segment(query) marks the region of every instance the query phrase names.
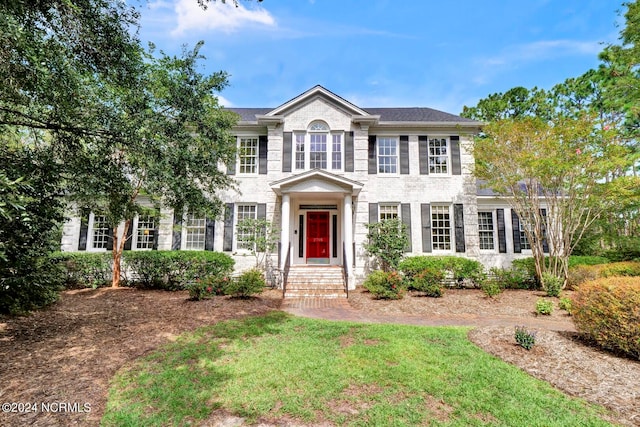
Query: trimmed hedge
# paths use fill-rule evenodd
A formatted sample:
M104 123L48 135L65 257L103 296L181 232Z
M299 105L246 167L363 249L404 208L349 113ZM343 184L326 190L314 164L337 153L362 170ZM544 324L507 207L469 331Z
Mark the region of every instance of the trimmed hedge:
M179 290L186 289L187 284L192 283L200 278L229 275L233 270L234 260L225 253L206 251L127 251L123 253L122 268L125 284L130 286L171 290ZM102 252L98 253L86 252L61 252L54 255L55 259L63 268L64 281L67 288L88 287L96 287L106 285L110 283L112 271L111 258L111 253Z
M426 270L439 272L447 280L451 280L454 286L458 286L462 287L470 285L478 287L483 283L486 278L483 265L478 261L460 257L452 256L416 256L406 258L400 262L398 269L403 272L409 283L409 287L413 287L412 282L416 276Z
M572 314L577 329L605 349L622 352L627 355L640 360L640 278L630 277L610 277L596 280L585 283L579 287L572 297Z
M568 285L568 289L573 289L588 281L603 278L617 276L623 276L636 277L640 276L640 262L632 261L625 261L599 265L579 265L574 267L569 270Z

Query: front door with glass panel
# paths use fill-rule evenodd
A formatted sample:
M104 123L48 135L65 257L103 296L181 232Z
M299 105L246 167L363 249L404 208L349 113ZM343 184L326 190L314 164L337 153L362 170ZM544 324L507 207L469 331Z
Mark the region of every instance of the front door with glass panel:
M306 245L307 263L312 264L329 264L330 260L330 231L329 212L307 212L307 234Z

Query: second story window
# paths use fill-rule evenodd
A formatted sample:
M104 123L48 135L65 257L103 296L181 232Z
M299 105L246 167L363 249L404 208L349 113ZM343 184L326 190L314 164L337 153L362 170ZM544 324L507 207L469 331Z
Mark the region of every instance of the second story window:
M239 149L239 173L244 174L253 174L257 173L258 147L258 138L240 138Z
M311 133L310 136L310 169L316 168L327 169L327 134L323 133Z
M392 137L380 137L378 140L378 172L381 174L393 174L397 173L397 169L398 151L397 152L398 143L397 139Z
M449 170L448 166L449 162L448 147L448 142L446 138L431 138L429 141L429 160L428 158L429 166L429 174L447 174Z
M292 164L296 171L312 169L323 169L335 171L341 171L343 168L343 151L344 147L343 140L344 131L332 131L324 121L316 120L308 126L306 131L294 132L294 142Z
M305 169L305 134L296 134L295 157L295 167L297 170L301 170Z
M333 134L332 137L332 170L340 170L342 167L342 140L340 134Z

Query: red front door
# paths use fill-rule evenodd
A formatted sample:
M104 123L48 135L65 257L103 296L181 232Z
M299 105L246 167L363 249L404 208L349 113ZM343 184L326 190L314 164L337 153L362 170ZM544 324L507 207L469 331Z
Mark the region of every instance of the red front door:
M307 259L312 258L329 258L329 212L307 212Z

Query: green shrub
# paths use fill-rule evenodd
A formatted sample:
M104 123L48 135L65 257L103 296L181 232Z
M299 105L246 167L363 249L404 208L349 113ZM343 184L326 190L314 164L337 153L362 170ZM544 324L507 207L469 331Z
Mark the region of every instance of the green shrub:
M414 275L410 283L410 288L414 289L421 292L424 292L426 296L433 297L440 297L443 295L444 291L442 284L443 275L441 271L434 269L427 268Z
M536 303L536 313L540 315L551 315L553 311L553 302L549 300L543 299L538 299Z
M263 291L266 283L262 271L254 268L243 272L240 276L228 281L228 284L226 285L225 294L245 298L259 293Z
M572 314L577 330L596 342L602 347L609 350L620 351L636 359L640 359L640 279L628 277L610 277L583 283L572 296Z
M364 287L378 299L402 299L405 292L405 288L402 277L396 272L386 272L378 270L368 275L363 284Z
M56 252L50 258L62 268L63 282L67 289L84 288L95 288L111 284L112 266L112 256L111 252Z
M494 267L490 269L490 276L492 276L492 280L496 282L502 289L533 289L536 287L536 283L525 269L520 266L514 265L510 269Z
M569 256L569 268L581 265L595 265L606 264L610 262L608 258L600 256Z
M186 285L186 289L188 290L190 299L198 301L213 296L226 295L228 291L228 285L234 279L231 279L227 276L219 277L221 276L210 276L204 279L198 279L193 282Z
M503 289L497 281L493 280L486 280L481 286L482 291L489 297L492 298L502 293Z
M625 261L606 264L583 266L575 266L569 270L568 287L570 289L574 289L583 283L600 278L616 276L628 276L633 277L640 276L640 262L636 261Z
M564 297L559 299L559 308L563 310L567 311L568 315L572 313L572 303L570 298Z
M366 224L367 230L367 241L362 245L370 256L375 257L380 267L384 271L391 271L396 269L400 261L403 257L407 249L409 241L409 237L407 231L407 226L398 218L391 218L378 222Z
M542 286L545 291L547 296L554 297L558 297L562 289L563 283L563 279L552 274L546 272L542 274Z
M515 331L515 340L519 345L529 351L535 345L536 337L536 333L527 330L525 326L516 326Z
M608 263L609 259L604 257L594 256L570 256L568 261L569 269L569 276L568 285L569 289L577 285L578 276L583 272L582 269L586 267L588 268L583 271L589 271L588 266L594 266ZM539 287L542 285L536 277L535 260L531 257L518 259L512 262L512 268L516 268L522 270L527 276L527 282L531 284L530 289L534 289ZM571 275L571 270L578 271L577 275L572 280ZM545 263L548 267L551 260L550 257L545 257Z
M193 284L199 279L205 279L212 276L221 277L231 273L234 265L234 260L226 254L212 251L128 251L123 253L123 259L130 273L134 286L175 290L185 289L188 284Z
M460 257L452 256L417 256L406 258L399 263L398 269L403 272L410 281L419 273L427 269L439 271L445 279L452 280L454 285L461 286L471 285L476 287L481 285L486 278L483 265L478 261Z

